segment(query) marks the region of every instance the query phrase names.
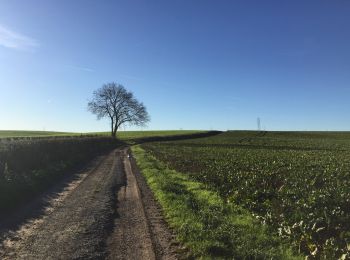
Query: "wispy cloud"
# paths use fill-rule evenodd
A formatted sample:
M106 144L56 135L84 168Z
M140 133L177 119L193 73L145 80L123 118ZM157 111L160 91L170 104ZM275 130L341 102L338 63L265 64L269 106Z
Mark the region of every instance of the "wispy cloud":
M95 70L91 68L79 66L74 66L70 65L69 67L73 69L79 70L87 72L94 72Z
M32 50L39 46L39 43L34 39L14 31L0 24L0 46L12 49L23 50Z

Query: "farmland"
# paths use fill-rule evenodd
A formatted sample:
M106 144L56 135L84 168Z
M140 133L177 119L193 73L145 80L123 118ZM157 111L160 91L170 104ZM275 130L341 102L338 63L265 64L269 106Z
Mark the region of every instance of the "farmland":
M28 258L38 259L59 258L100 259L108 256L112 259L118 258L129 259L149 259L154 253L165 255L173 259L178 249L175 239L165 223L159 221L161 213L148 187L130 160L128 148L129 144L154 140L168 140L200 137L216 134L218 132L188 131L148 131L125 133L123 139L113 139L105 133L86 134L29 132L24 131L3 133L0 142L0 259ZM138 188L148 194L147 198L139 195ZM152 229L146 228L152 224ZM152 241L159 241L155 245Z
M246 210L271 232L271 237L277 236L291 245L295 252L320 258L334 259L349 256L350 234L350 133L344 132L271 132L233 131L206 138L178 141L146 143L141 146L155 158L177 172L184 173L192 180L204 184L203 188L217 193L228 207L236 205Z
M111 139L106 133L83 134L55 132L29 131L0 131L0 151L0 209L8 209L16 206L27 199L34 196L53 184L64 176L66 172L77 166L85 163L98 155L105 153L111 150L144 138L161 138L173 136L200 134L206 132L194 131L137 131L123 132L118 140Z
M52 231L59 232L58 226L67 224L67 229L74 227L76 222L83 223L89 213L77 217L71 216L72 222L67 222L66 218L85 200L95 201L86 211L96 213L96 218L100 223L98 232L111 232L110 223L113 219L113 213L115 189L132 183L128 178L136 177L138 185L143 181L137 169L124 166L133 164L125 147L132 145L133 156L148 185L142 184L143 189L151 188L153 193L147 198L136 198L146 205L153 195L162 208L164 216L181 246L178 252L183 258L290 259L301 259L306 256L329 259L345 258L349 256L350 227L349 222L350 194L350 132L272 132L240 131L219 132L189 131L132 131L120 132L117 140L107 137L108 133L91 133L85 134L50 132L24 132L3 133L0 142L0 212L10 211L42 193L70 174L74 176L76 166L83 166L97 157L108 158L102 164L95 164L95 170L87 175L72 191L73 196L63 202L63 207L55 207L55 221L48 220L34 235L47 237L36 245L37 254L49 253L39 244L49 240L51 249L56 243L47 239ZM122 207L128 208L129 202L122 199L124 193L120 193L120 203L127 203L118 209L124 221L131 221L125 229L131 229L134 225L127 210L122 214ZM86 247L69 238L61 243ZM105 241L107 237L96 236L85 241ZM111 248L121 245L121 241L112 239ZM146 223L148 218L143 215L141 206L137 211ZM31 248L32 241L23 239L25 247ZM168 233L165 248L170 244L172 235ZM138 230L130 233L136 242ZM146 242L140 238L135 246ZM119 232L116 228L113 233L118 237ZM97 201L96 194L102 194ZM24 248L21 254L28 252ZM94 211L97 204L99 211Z
M62 132L46 131L30 131L12 130L0 130L0 138L19 137L42 137L47 136L62 136L73 135L73 133Z
M22 138L27 137L25 138L40 137L58 137L81 136L110 136L110 132L89 132L85 133L69 132L42 131L32 131L10 130L0 130L0 138ZM160 130L156 131L122 131L118 132L118 138L124 140L130 140L139 138L156 137L172 136L193 134L194 133L200 133L206 131L190 130Z
M131 140L143 138L156 137L176 136L183 135L188 135L198 133L202 133L206 131L190 130L162 130L154 131L150 130L152 131L119 131L117 135L119 139L124 140ZM110 135L110 133L108 132L98 132L96 133L90 133L88 134L106 135Z

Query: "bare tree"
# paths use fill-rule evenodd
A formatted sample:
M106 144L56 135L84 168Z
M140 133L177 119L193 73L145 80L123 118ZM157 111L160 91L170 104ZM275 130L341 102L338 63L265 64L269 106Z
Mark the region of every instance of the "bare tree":
M105 84L100 88L93 92L93 96L92 100L88 104L88 109L100 119L106 117L110 118L111 128L111 133L112 137L116 137L117 132L121 125L126 124L141 126L147 125L145 124L151 120L145 106L134 97L133 93L126 90L122 85L113 82Z

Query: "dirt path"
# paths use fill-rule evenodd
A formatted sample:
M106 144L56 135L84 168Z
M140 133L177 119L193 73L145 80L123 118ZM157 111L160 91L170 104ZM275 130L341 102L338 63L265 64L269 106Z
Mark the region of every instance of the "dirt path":
M124 164L124 174L122 180L124 184L118 193L118 199L117 203L118 211L118 215L115 221L115 227L113 232L108 241L109 255L108 259L176 259L176 254L177 248L172 235L165 223L161 215L161 211L154 200L151 192L143 179L137 169L134 161L131 161L131 156L128 150L125 150L120 154Z
M162 217L161 212L151 192L130 157L127 149L113 151L107 155L96 160L84 171L78 173L75 177L58 185L59 192L50 197L46 198L45 207L36 214L27 214L28 212L35 211L38 203L30 205L18 211L17 215L32 216L25 220L16 221L2 220L0 227L0 259L139 259L176 259L177 244Z

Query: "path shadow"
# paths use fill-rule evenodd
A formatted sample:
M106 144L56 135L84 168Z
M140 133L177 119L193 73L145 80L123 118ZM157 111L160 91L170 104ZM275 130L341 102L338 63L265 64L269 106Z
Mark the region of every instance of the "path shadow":
M0 243L1 245L8 236L8 235L20 229L24 225L47 214L47 208L52 206L54 200L59 198L63 191L73 182L81 179L84 174L88 173L92 170L103 161L104 154L97 157L91 161L87 164L76 166L75 168L68 170L64 177L55 184L43 192L40 193L33 198L27 200L27 201L8 211L0 212Z

